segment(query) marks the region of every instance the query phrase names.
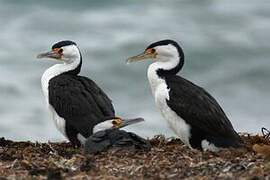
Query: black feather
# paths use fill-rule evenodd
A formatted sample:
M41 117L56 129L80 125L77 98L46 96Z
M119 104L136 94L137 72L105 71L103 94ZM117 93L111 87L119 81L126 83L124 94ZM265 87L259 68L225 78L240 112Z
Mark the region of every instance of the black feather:
M205 139L213 143L217 146L222 147L228 147L230 146L235 147L240 146L241 142L239 135L235 131L231 123L222 109L215 99L208 93L202 88L181 77L174 75L176 76L166 76L165 78L169 91L169 97L171 97L167 101L168 106L178 115L188 123L191 127L191 134L190 143L193 148L201 149L201 141Z
M151 145L150 142L144 139L133 133L124 131L125 130L113 129L107 129L109 130L100 131L90 136L86 141L84 149L86 154L87 153L95 154L97 153L108 150L110 148L117 147L121 148L125 148L139 150L145 150L147 151L151 149Z
M95 125L103 121L107 117L111 117L115 115L115 112L111 101L105 93L97 86L95 82L85 77L64 73L53 78L49 82L49 102L55 110L57 114L61 117L65 119L66 123L66 129L73 129L72 133L68 133L73 135L77 132L86 138L90 136ZM72 141L75 137L69 136L68 138Z
M65 41L61 41L56 43L52 46L52 49L59 48L64 47L62 46L74 45L78 45L74 42L69 40L63 40Z

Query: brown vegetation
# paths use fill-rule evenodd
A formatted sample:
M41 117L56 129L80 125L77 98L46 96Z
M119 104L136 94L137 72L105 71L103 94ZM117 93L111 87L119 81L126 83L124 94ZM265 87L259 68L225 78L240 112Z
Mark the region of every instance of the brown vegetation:
M251 136L247 134L241 136L247 147L246 149L228 149L217 153L207 152L202 152L195 150L191 150L182 144L179 139L166 139L162 136L157 136L150 140L152 147L151 151L145 152L126 149L111 149L107 152L105 152L95 155L85 155L82 150L73 148L69 143L47 143L15 142L11 141L0 138L0 178L20 178L27 179L31 178L42 179L80 178L89 177L94 177L94 179L176 179L180 179L184 178L191 179L205 179L217 177L221 179L230 178L261 179L270 178L270 162L267 157L263 152L257 152L257 148L263 146L265 151L268 152L266 146L270 144L269 139L261 136Z

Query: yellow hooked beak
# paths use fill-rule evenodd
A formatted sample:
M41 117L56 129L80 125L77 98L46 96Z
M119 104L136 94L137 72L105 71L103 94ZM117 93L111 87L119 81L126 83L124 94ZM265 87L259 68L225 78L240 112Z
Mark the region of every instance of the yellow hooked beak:
M147 59L152 59L156 58L157 54L155 51L155 49L151 49L153 48L149 49L148 49L144 52L138 55L131 57L127 59L127 64L134 62L141 61Z

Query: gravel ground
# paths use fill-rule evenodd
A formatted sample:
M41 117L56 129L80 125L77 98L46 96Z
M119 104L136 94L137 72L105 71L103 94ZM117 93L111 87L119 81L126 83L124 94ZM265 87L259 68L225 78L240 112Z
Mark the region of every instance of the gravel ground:
M269 158L270 146L270 142L268 138L245 134L241 136L247 147L246 149L227 149L217 153L207 152L202 152L195 150L191 150L181 143L180 139L166 139L162 136L157 136L150 140L152 147L151 151L146 152L142 151L127 149L111 149L106 152L94 155L85 155L82 150L73 148L69 143L50 143L16 142L0 138L0 179L90 179L172 179L261 179L270 179L270 162Z

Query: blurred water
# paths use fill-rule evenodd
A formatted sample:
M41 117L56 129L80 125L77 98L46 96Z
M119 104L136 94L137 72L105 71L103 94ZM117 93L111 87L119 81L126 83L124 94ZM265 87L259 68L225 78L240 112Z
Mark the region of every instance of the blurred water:
M86 1L81 0L43 1L27 0L23 1L5 0L0 0L0 76L0 135L11 139L20 140L44 141L51 140L63 140L62 135L58 133L46 108L40 85L40 77L45 70L55 62L47 61L37 61L35 57L37 53L48 50L54 42L65 39L74 40L80 46L83 57L83 70L81 74L90 77L98 83L112 99L119 116L128 117L144 117L147 122L127 128L143 136L151 137L156 134L174 135L155 107L146 76L146 72L149 62L141 63L125 66L126 57L137 54L152 42L167 38L175 39L182 44L186 57L186 63L183 70L180 74L184 77L207 89L221 104L237 130L254 133L258 133L262 126L270 128L269 94L270 88L269 78L270 74L269 52L270 12L270 2L265 0L259 2L242 0L234 1L209 0L199 1L192 0L180 1L144 0L130 1Z

